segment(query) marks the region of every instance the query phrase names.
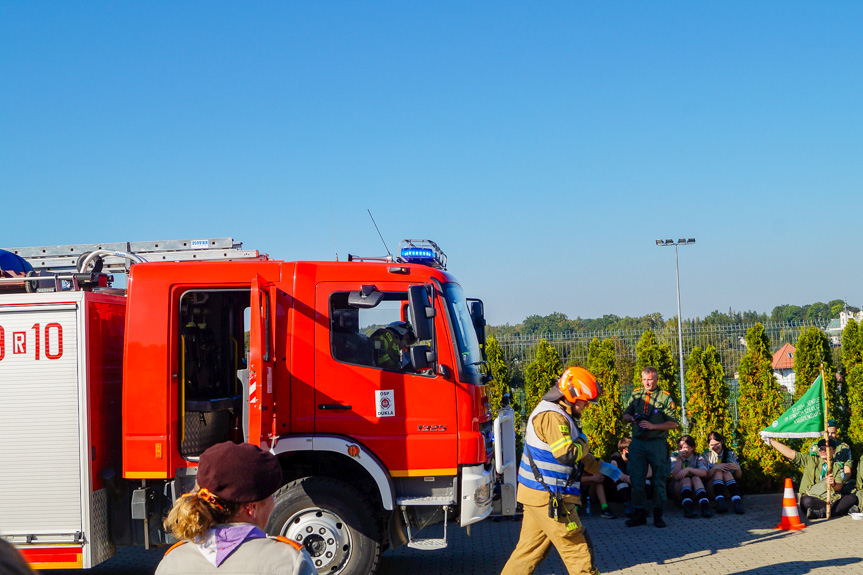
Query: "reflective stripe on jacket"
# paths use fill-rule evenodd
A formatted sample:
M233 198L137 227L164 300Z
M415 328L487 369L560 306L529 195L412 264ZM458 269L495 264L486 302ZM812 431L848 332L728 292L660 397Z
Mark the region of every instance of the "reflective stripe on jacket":
M534 425L534 418L541 413L551 411L561 414L569 423L570 438L564 438L572 441L580 436L580 428L574 419L561 407L555 403L543 400L536 406L527 423L525 438L525 451L522 455L518 476L518 482L534 490L547 491L546 487L537 481L531 467L527 452L528 448L544 482L553 493L568 495L581 495L579 476L573 476L573 480L567 488L566 483L573 471L573 466L563 465L559 463L552 453L552 447L543 441L537 436Z

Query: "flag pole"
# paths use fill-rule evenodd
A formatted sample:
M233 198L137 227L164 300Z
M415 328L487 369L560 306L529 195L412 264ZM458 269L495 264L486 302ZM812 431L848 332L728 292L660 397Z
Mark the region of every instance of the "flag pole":
M824 427L825 450L827 457L827 474L832 473L832 460L830 450L830 439L827 430L829 418L827 408L827 389L823 361L820 366L820 370L822 382L823 399ZM832 496L832 488L828 483L826 492L827 496L826 516L827 520L831 518Z

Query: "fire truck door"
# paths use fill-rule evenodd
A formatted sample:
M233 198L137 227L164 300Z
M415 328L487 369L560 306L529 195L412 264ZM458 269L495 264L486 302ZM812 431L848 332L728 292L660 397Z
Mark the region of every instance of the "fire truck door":
M266 450L271 448L271 441L274 435L273 430L274 418L273 409L274 347L271 285L257 274L251 285L249 361L248 422L248 442L257 445Z
M391 324L402 325L407 297L407 285L390 282L377 282L375 288L383 293L382 301L372 309L356 309L348 303L349 294L363 288L359 282L322 282L317 285L315 306L319 313L315 328L315 432L349 436L369 448L383 461L394 477L455 475L457 471L457 428L455 383L430 371L419 373L406 363L406 353L399 353L399 345L383 333ZM451 354L444 321L440 311L431 348L447 356ZM398 337L398 328L390 333Z

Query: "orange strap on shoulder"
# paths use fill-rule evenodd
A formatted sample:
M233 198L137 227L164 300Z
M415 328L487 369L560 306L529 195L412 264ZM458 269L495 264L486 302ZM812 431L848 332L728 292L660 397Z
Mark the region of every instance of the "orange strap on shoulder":
M295 541L282 536L276 536L276 540L290 545L296 549L296 550L301 551L304 547L303 545Z
M165 555L169 554L172 551L178 547L188 542L184 540L178 542L173 545L166 551Z

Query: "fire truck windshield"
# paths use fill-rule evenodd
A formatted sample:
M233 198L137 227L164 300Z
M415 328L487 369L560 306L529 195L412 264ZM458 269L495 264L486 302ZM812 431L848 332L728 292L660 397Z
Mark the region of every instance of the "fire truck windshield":
M465 373L480 374L482 358L475 330L462 288L456 283L444 283L442 287L442 294L447 306L447 310L458 349L461 368Z

